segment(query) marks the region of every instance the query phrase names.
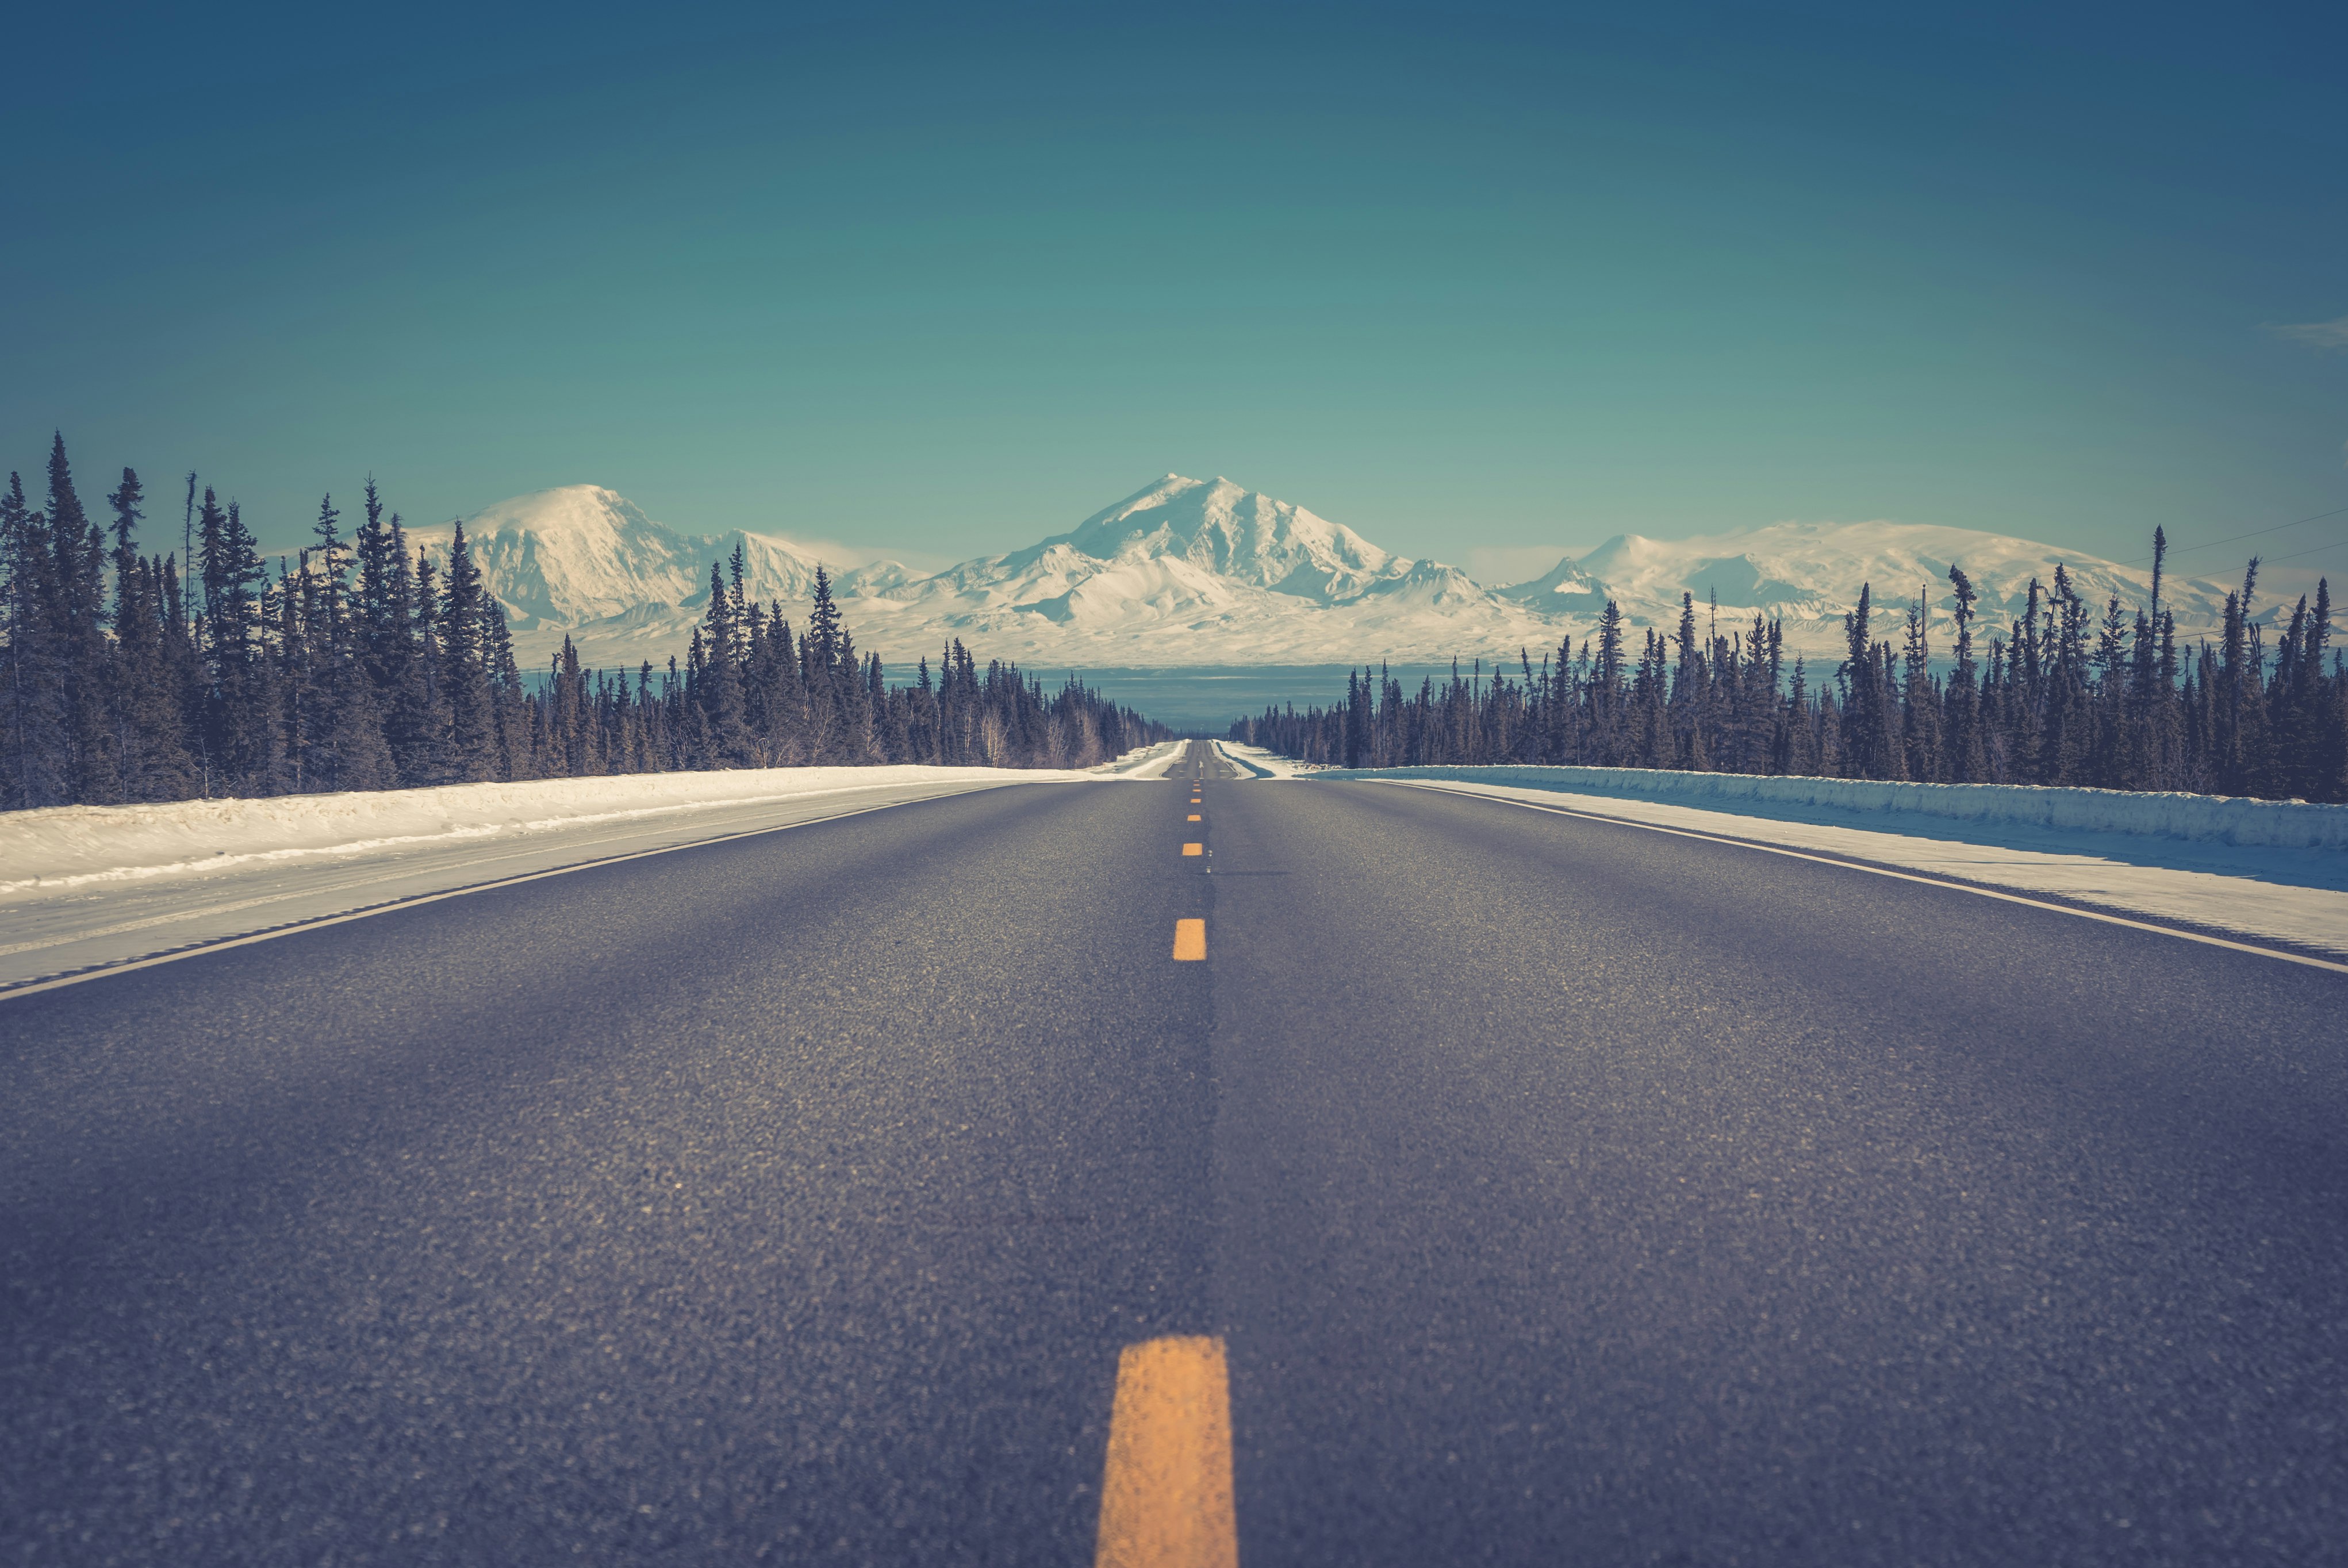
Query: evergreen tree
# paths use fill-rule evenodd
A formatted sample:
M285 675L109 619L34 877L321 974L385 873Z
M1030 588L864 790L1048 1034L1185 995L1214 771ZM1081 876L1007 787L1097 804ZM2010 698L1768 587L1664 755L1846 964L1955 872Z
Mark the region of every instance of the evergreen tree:
M1896 777L1902 770L1896 765L1888 686L1871 639L1871 585L1863 584L1856 608L1844 618L1848 656L1840 671L1845 692L1841 716L1841 740L1846 771L1852 776L1880 779Z
M527 710L529 705L503 608L494 596L483 594L486 635L483 661L490 680L498 740L497 777L510 780L540 777Z
M1956 637L1955 663L1944 697L1947 776L1957 782L1987 782L1988 762L1982 736L1978 676L1974 656L1973 628L1979 594L1962 568L1952 562L1948 572L1955 601Z
M263 590L267 575L236 502L222 510L212 489L206 488L199 516L199 539L202 559L203 615L201 633L208 682L205 725L208 794L266 793L279 753L278 722L273 707L274 683L264 655Z
M166 644L170 623L160 572L138 554L136 537L143 492L136 472L125 467L119 487L108 497L114 515L113 562L116 579L110 702L114 748L121 798L136 801L181 800L194 791L195 771L184 746L185 719Z
M66 674L67 651L58 633L61 590L47 518L29 505L20 476L11 472L7 494L0 498L0 551L5 551L7 600L7 666L6 804L12 807L38 807L67 803L74 794Z
M63 768L73 800L106 804L121 798L111 713L110 651L105 632L104 536L88 516L77 493L61 434L55 436L48 465L48 503L54 591L49 606L49 638L56 651L55 679L58 682L67 749Z
M746 717L739 618L747 618L747 607L740 599L742 556L738 544L735 555L735 591L729 592L715 562L711 569L707 608L695 643L694 692L701 714L701 734L707 766L727 768L757 765L756 748ZM819 568L819 589L827 589Z
M1906 640L1902 661L1902 774L1908 778L1928 783L1943 778L1943 740L1941 731L1941 696L1930 671L1929 600L1921 591L1911 602L1906 620Z
M499 777L499 734L493 692L484 656L488 642L484 592L461 526L455 524L441 600L439 671L441 687L448 716L446 775L450 782L480 782Z

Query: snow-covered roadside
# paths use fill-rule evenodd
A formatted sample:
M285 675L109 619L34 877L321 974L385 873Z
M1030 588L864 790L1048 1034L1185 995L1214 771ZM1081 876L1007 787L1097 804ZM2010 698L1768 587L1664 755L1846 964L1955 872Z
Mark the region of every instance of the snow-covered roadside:
M0 814L0 904L97 884L180 876L211 876L253 864L375 856L462 839L506 842L526 835L814 796L914 785L986 787L1014 783L1087 781L1103 775L1089 772L910 766L812 767L634 775L117 806L72 806Z
M1260 747L1219 741L1210 743L1220 756L1241 769L1250 776L1276 779L1296 778L1314 770Z
M1859 860L2031 896L2048 896L2093 907L2290 945L2348 958L2348 886L2304 884L2334 881L2343 867L2303 864L2338 852L2200 846L2214 866L2233 863L2233 872L2157 863L2154 854L2134 853L2150 841L2125 835L2066 835L2095 838L2094 850L2081 854L2026 842L2033 830L2019 827L2000 843L1985 833L1962 839L1929 836L1930 820L1903 823L1907 832L1759 817L1680 804L1459 779L1415 779L1393 774L1371 782L1476 794L1713 836ZM2310 876L2287 881L2269 878L2287 860L2301 862ZM1423 770L1455 774L1467 770Z
M67 807L0 815L0 987L496 880L974 790L1034 784L1122 782L1161 775L1175 748L1160 745L1090 772L925 767L801 768L644 775L113 807Z
M1094 771L1130 779L1162 779L1170 767L1179 759L1186 743L1176 739L1128 753L1117 762Z
M1884 816L1899 819L1939 818L1954 825L2043 829L2060 834L2123 834L2215 845L2348 852L2348 806L2192 794L1984 784L1943 784L1547 764L1347 769L1301 767L1298 772L1334 778L1443 779L1600 795L1645 798L1702 808L1807 820Z

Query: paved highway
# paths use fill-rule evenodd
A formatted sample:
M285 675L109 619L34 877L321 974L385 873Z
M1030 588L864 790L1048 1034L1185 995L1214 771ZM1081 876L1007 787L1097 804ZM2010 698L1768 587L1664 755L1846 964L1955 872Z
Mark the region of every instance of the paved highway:
M1166 782L991 790L480 893L1 1001L0 1562L80 1563L1042 1563L1231 1561L1250 1563L2126 1563L2325 1561L2348 1530L2348 1078L2340 975L1833 866L1392 785L1238 781L1200 753Z

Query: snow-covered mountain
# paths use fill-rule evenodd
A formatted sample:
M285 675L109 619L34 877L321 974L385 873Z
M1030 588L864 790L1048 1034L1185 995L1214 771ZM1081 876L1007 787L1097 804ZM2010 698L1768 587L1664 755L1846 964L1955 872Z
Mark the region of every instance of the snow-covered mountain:
M1921 524L1786 522L1750 530L1669 541L1621 534L1580 558L1569 556L1540 578L1494 590L1498 597L1562 620L1589 620L1612 598L1636 623L1663 626L1676 622L1682 591L1693 592L1701 610L1716 594L1723 618L1748 623L1755 613L1785 620L1787 641L1807 652L1840 652L1844 616L1854 607L1859 585L1871 584L1877 637L1898 636L1911 599L1925 598L1937 648L1946 653L1954 636L1953 600L1947 574L1952 563L1962 567L1978 592L1982 626L2002 633L2023 613L2032 579L2050 587L2056 562L2064 564L2077 592L2098 611L2116 595L2130 613L2149 600L2150 563L2121 564L2013 537L1959 528ZM2181 639L2215 633L2230 583L2177 573L2173 564L2162 585L2163 601L2176 615ZM2262 573L2253 613L2266 622L2288 615L2290 599L2313 590L2315 573L2287 569Z
M968 560L936 575L885 589L859 577L848 614L870 645L923 650L954 635L983 653L1032 662L1096 665L1341 662L1354 648L1409 649L1396 657L1437 657L1425 650L1465 644L1481 650L1550 639L1543 618L1490 595L1454 567L1393 555L1343 527L1221 478L1208 482L1170 475L1076 528L1013 554Z
M505 607L520 654L539 663L569 635L601 665L628 664L682 652L706 604L711 566L728 563L737 547L744 554L746 593L761 600L801 604L812 596L817 562L811 555L780 537L738 529L717 534L686 534L654 521L625 498L602 486L576 485L539 491L502 501L465 520L468 540L487 588ZM413 531L409 538L444 565L453 529L447 526ZM885 587L905 580L904 569L886 562L864 569L870 583ZM839 574L853 593L857 573Z
M1169 475L1067 531L1009 554L974 559L927 576L887 561L837 573L837 593L860 645L905 662L957 636L980 655L1049 668L1437 661L1553 649L1562 636L1586 637L1611 596L1636 627L1674 625L1684 590L1705 606L1716 595L1724 624L1782 616L1792 649L1839 657L1844 617L1863 582L1874 586L1878 637L1897 636L1910 597L1926 594L1940 651L1952 641L1947 566L1962 564L1981 592L1984 631L2004 630L2020 611L2032 576L2049 582L2057 559L2096 607L2115 593L2131 609L2148 596L2148 566L2114 563L2003 535L1933 525L1790 523L1672 542L1623 534L1530 581L1488 589L1448 564L1393 555L1344 527L1221 478L1205 482ZM621 666L681 653L705 604L710 565L744 549L748 591L802 620L817 563L806 550L777 536L742 530L692 535L661 525L607 488L576 485L503 501L466 522L488 585L507 608L522 657L539 662L569 634L590 663ZM2163 589L2187 638L2216 628L2228 584L2171 573ZM2262 579L2257 610L2271 620L2313 585L2313 573L2284 572ZM415 536L445 555L448 529Z

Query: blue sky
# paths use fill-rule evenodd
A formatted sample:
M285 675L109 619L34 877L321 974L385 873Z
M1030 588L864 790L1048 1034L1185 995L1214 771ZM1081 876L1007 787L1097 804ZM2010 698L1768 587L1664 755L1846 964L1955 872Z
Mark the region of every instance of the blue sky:
M1445 6L501 11L490 6L149 12L91 6L16 26L0 113L0 461L34 471L56 426L88 474L137 465L158 493L191 467L243 501L265 540L295 541L325 488L350 500L369 471L410 520L435 522L545 485L599 481L681 527L755 527L953 559L1058 532L1168 470L1237 477L1408 552L1496 568L1630 530L1667 537L1801 518L1887 518L1994 528L2127 559L2160 522L2184 545L2348 506L2348 330L2282 331L2348 320L2348 120L2340 7L2209 7L2188 20L2122 9ZM2348 569L2348 517L2276 533L2269 553ZM2230 546L2190 565L2239 569Z

